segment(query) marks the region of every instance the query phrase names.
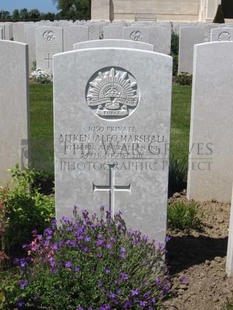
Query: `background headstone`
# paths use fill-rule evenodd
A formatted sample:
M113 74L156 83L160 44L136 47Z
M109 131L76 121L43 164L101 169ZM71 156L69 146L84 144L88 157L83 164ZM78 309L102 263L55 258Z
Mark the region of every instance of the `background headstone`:
M211 30L211 34L210 41L233 41L233 27L223 27L221 28L213 29Z
M148 50L153 51L153 45L142 42L125 40L119 40L115 39L115 40L106 39L102 40L95 40L83 42L78 43L74 44L74 49L94 48L105 47L116 47L131 48Z
M178 67L178 74L185 73L192 74L193 72L193 55L194 45L199 43L203 43L205 40L205 31L204 27L182 27L180 28L179 41L179 46Z
M73 45L76 43L86 41L89 39L88 31L89 33L88 26L80 25L76 25L74 26L65 27L63 28L64 36L64 51L68 51L73 50Z
M63 29L60 27L53 27L46 26L42 27L38 27L36 30L36 67L40 69L52 72L52 57L54 54L63 52Z
M232 120L233 110L232 97L233 99L233 86L232 88L233 72L232 68L233 60L233 42L213 42L197 45L194 47L194 66L191 115L190 140L190 146L189 165L187 194L189 199L193 199L197 201L214 200L221 202L230 202L233 176L233 145L232 140L233 124Z
M0 73L0 116L1 114L0 130L1 134L0 139L0 184L10 178L10 174L6 170L13 167L18 163L20 168L24 168L28 163L29 118L28 95L28 46L23 43L18 43L10 41L0 41L0 64L1 68Z
M161 242L165 241L168 180L170 119L171 107L172 61L170 56L137 49L111 48L95 48L74 51L54 56L54 105L55 141L55 168L56 216L58 220L64 216L72 217L73 207L75 205L92 213L99 211L99 207L103 205L113 213L121 210L128 227L141 230L145 234Z

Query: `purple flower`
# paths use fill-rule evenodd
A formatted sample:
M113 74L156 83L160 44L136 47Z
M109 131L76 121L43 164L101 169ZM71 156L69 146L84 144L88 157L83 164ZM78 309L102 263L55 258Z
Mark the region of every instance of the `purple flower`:
M110 243L109 242L106 246L107 249L111 249L112 248L112 244Z
M126 249L123 247L121 247L120 252L120 257L123 259L127 258L126 257Z
M139 303L141 307L145 307L147 304L147 302L145 301L140 301Z
M20 267L21 268L25 268L26 266L26 260L24 258L20 258L22 259L19 259L18 263Z
M134 289L136 290L131 290L131 295L134 296L138 295L139 291L138 289Z
M108 295L110 299L114 299L116 295L112 292L111 291Z
M131 307L132 303L131 301L126 301L125 303L124 301L123 308L126 309L127 309Z
M75 309L77 310L85 310L80 306Z
M125 281L127 281L129 278L128 274L127 274L123 272L123 273L120 274L122 279Z
M103 284L102 281L98 281L98 287L102 287Z
M165 285L163 288L163 292L164 294L168 293L170 289L170 285Z
M109 268L105 268L105 270L104 270L106 274L109 274L110 273L110 269Z
M87 242L90 242L91 238L88 236L86 236L84 240Z
M171 237L167 235L165 238L165 242L169 242L171 239Z
M24 303L22 299L19 299L17 303L17 305L20 309L21 308L24 306Z
M19 281L19 285L21 289L26 289L24 288L28 285L28 281L20 280Z
M69 261L65 263L65 267L67 268L71 268L72 267L72 263L73 262Z
M109 304L105 304L101 306L100 305L99 310L111 310L111 306Z
M74 268L74 272L79 272L80 271L80 267L78 266Z
M186 283L188 280L188 278L184 276L180 277L180 281L183 283Z

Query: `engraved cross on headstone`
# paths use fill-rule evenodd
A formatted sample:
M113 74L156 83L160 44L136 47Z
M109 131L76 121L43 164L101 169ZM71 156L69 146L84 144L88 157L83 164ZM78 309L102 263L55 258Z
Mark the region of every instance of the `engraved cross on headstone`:
M109 185L95 185L93 182L93 190L94 192L98 191L107 192L109 193L109 211L112 217L114 215L115 211L115 192L131 192L131 184L127 185L123 186L125 185L119 186L121 185L115 185L115 172L114 167L117 165L115 164L107 164L109 167Z
M48 69L51 69L52 57L51 58L50 54L49 52L47 58L44 59L47 61L48 61Z

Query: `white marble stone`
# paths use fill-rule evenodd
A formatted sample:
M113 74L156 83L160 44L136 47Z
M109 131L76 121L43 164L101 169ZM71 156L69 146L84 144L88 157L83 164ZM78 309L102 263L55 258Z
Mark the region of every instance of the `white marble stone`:
M113 25L107 25L109 26L104 26L103 29L103 38L106 39L122 39L122 32L123 26Z
M64 51L68 51L73 50L73 45L76 43L86 41L89 39L89 31L88 26L80 25L76 25L74 26L64 27L63 31L64 35Z
M128 227L141 230L145 234L159 241L164 242L166 231L166 217L168 182L169 146L171 103L172 68L172 58L166 55L138 49L110 48L98 48L94 49L85 49L54 55L54 84L55 168L56 216L58 220L64 216L71 217L74 205L92 212L99 212L99 207L103 205L113 213L121 210Z
M232 277L233 275L233 187L232 189L231 207L230 216L229 226L228 241L227 251L226 264L226 272L229 277Z
M48 71L48 72L52 72L52 56L57 53L59 53L63 51L63 28L59 27L53 27L45 26L43 27L38 27L36 30L36 64L37 68Z
M191 75L193 72L193 55L194 45L199 43L203 43L205 40L205 32L204 27L200 27L198 26L196 27L182 27L180 28L179 41L179 46L178 67L178 74L182 74L180 73L185 72Z
M232 157L233 151L232 135L233 129L233 124L232 120L233 110L232 100L233 96L233 89L232 85L233 75L232 65L233 61L233 42L212 42L196 45L194 49L194 64L191 117L189 168L187 194L189 199L193 199L197 201L212 200L216 200L222 202L230 202L231 196L231 186L233 178L233 161Z
M0 113L1 117L0 128L1 135L0 136L0 183L2 183L10 178L10 173L6 170L13 167L18 163L21 168L24 168L28 163L29 116L28 95L28 46L25 44L4 40L0 42L0 68Z
M221 27L223 28L212 29L211 32L210 41L233 41L233 27Z
M115 39L115 40L106 39L103 40L95 40L83 42L78 43L74 44L74 50L81 49L90 48L109 47L117 47L130 48L148 50L153 51L154 48L153 45L147 43L135 41L123 40L119 40Z
M150 32L149 27L148 27L141 25L135 26L137 25L132 25L134 26L124 27L123 28L123 34L122 38L128 40L137 41L141 42L150 43Z
M17 22L13 23L13 37L14 41L25 43L26 42L25 35L25 22Z
M35 36L36 28L37 28L40 26L36 24L32 25L27 25L26 23L25 28L25 40L28 45L29 49L29 72L31 72L33 68L34 69L36 62L36 34Z
M157 26L145 25L139 23L135 23L135 24L129 27L123 27L123 39L148 43L148 44L152 44L154 47L154 51L161 53L170 54L171 36L171 30L167 27Z

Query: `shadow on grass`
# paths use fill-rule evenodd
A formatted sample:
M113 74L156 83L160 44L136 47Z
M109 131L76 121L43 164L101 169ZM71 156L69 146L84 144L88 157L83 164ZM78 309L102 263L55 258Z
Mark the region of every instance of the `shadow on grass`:
M180 272L194 265L203 263L207 260L213 260L217 256L222 257L226 256L227 246L228 237L216 239L204 236L195 237L193 236L183 236L179 237L174 237L168 242L166 247L167 251L166 259L167 263L170 268L170 273L173 274Z

